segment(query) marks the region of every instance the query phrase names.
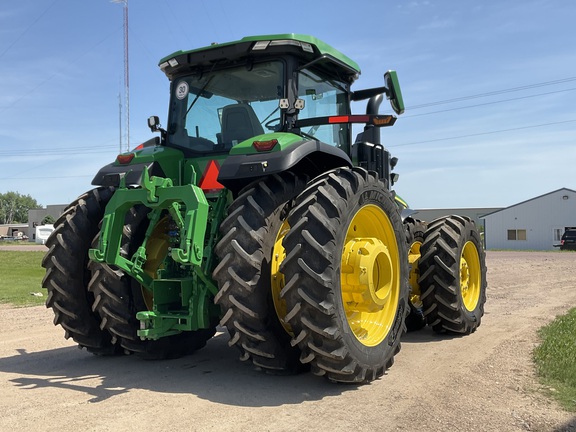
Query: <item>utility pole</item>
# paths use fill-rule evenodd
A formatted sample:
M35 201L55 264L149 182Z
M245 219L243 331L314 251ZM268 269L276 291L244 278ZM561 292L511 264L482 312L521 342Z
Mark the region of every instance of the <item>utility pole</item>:
M118 93L119 113L119 154L123 153L122 148L122 101L122 97L120 92Z
M123 13L124 47L124 112L125 122L126 144L126 151L130 151L130 106L129 83L129 59L128 32L129 28L128 21L128 0L112 0L113 3L123 4Z

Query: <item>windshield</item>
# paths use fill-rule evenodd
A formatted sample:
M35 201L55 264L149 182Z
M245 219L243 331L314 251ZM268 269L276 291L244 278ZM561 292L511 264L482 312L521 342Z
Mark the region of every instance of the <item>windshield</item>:
M278 126L280 116L278 100L284 97L283 63L279 61L272 61L252 65L226 69L213 72L187 76L176 79L174 84L169 117L168 136L169 145L204 153L227 151L239 142L260 134L265 133L265 129L274 130L273 126Z
M298 91L298 97L304 100L305 104L304 109L300 111L298 118L303 119L309 118L350 114L348 107L348 85L342 82L320 76L314 72L306 69L299 72ZM302 128L302 132L328 144L341 148L348 153L350 130L350 124L327 124L325 125L306 127Z

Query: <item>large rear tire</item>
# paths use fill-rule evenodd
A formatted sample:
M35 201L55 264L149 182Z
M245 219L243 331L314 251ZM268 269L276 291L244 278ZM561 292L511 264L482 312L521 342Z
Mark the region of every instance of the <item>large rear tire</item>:
M284 254L281 241L288 228L284 221L293 199L304 189L307 180L288 171L255 182L243 189L228 209L229 215L222 223L220 229L223 237L215 248L220 261L212 276L218 283L220 289L214 300L222 308L223 316L221 323L230 333L229 345L237 347L241 354L240 359L245 361L251 359L254 365L269 373L278 374L296 373L303 368L299 360L300 350L290 344L289 328L283 320L285 308L279 296L283 283L283 275L277 271Z
M281 266L287 282L281 294L286 301L288 311L286 318L295 335L292 343L302 349L301 362L310 364L313 373L338 382L369 382L379 377L393 364L394 356L400 351L400 339L405 330L404 320L408 310L408 264L405 235L398 209L391 193L380 180L361 168L339 168L316 179L299 197L287 220L291 228L284 240L287 255Z
M94 297L93 309L101 318L101 327L112 335L112 340L120 345L127 354L134 354L147 360L170 359L177 358L191 353L205 346L207 341L215 334L215 322L210 328L181 333L155 340L141 339L137 333L140 327L140 321L136 319L136 313L150 309L151 298L147 298L145 289L135 280L119 269L97 263L92 263L93 275L88 288ZM145 207L140 206L129 210L123 232L123 243L121 253L126 257L132 255L140 244L148 224L147 211ZM165 219L161 219L146 247L148 260L143 268L153 276L165 257L168 249L165 232L168 228ZM146 268L152 261L155 268Z
M67 207L54 224L55 229L46 242L48 250L41 264L47 270L41 285L48 290L46 306L52 308L55 315L54 324L64 327L66 339L71 338L80 346L95 354L102 355L112 355L118 352L108 331L100 329L100 317L90 309L94 299L87 288L92 275L89 265L88 251L99 229L99 224L103 216L106 205L113 193L113 188L98 188L85 193Z
M475 331L481 323L486 299L486 270L485 255L480 236L473 221L469 217L449 216L431 222L425 234L425 239L421 247L421 255L419 263L420 271L419 283L422 291L421 297L427 322L437 333L448 332L462 334L469 334Z

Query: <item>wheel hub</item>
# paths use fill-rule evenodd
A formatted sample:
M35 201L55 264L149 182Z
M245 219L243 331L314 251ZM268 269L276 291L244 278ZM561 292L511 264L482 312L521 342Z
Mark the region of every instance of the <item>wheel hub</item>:
M393 225L384 211L377 206L369 204L362 207L354 216L347 229L342 250L340 277L340 290L347 323L359 342L366 346L375 346L381 343L389 333L394 323L399 302L401 288L400 271L400 257Z
M348 304L351 309L361 312L376 312L382 309L388 302L392 289L392 281L394 280L392 260L388 249L384 243L376 238L353 238L346 243L343 254L342 279L342 289L343 301Z

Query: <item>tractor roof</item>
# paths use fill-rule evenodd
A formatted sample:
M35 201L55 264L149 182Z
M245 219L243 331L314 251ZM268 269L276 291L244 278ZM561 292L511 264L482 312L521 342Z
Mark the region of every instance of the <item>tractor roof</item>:
M242 38L241 40L219 44L215 43L206 47L185 51L177 51L161 59L159 65L170 79L179 74L188 72L199 67L211 67L216 63L220 61L234 62L250 57L262 57L274 55L291 54L300 57L306 61L311 61L324 58L332 67L336 67L352 81L356 79L361 72L358 64L342 53L324 42L312 36L291 33L287 34L252 36Z

